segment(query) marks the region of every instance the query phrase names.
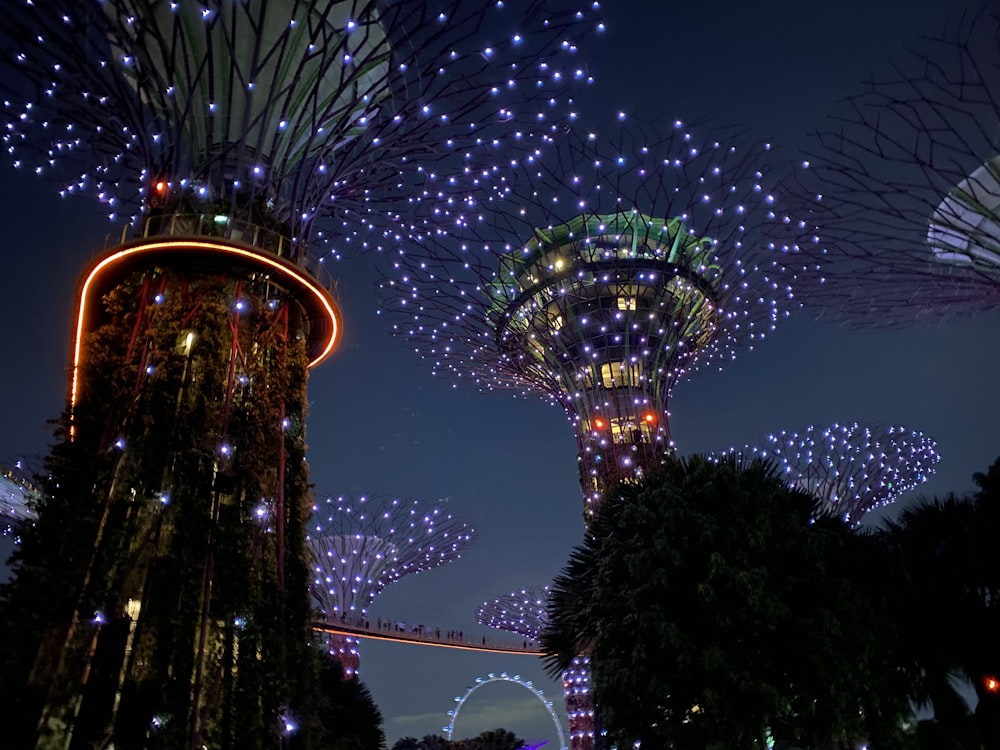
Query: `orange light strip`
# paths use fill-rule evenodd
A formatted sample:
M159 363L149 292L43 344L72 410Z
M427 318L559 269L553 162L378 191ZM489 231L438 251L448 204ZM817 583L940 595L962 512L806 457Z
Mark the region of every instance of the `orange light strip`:
M261 254L235 246L199 241L164 241L138 245L115 252L102 260L90 271L81 289L74 345L70 400L71 407L76 405L79 385L78 381L84 325L90 288L102 271L123 259L146 252L165 250L189 250L206 251L239 256L268 266L297 280L313 294L328 314L332 322L332 334L322 352L307 365L311 368L327 357L338 340L340 323L337 311L327 296L310 278L290 266Z
M458 644L398 637L378 632L364 631L358 631L319 624L314 624L312 629L316 632L386 641L397 643L463 650L513 655L539 656L543 654L540 650L529 651L512 647L508 648L477 645L473 643L465 644Z

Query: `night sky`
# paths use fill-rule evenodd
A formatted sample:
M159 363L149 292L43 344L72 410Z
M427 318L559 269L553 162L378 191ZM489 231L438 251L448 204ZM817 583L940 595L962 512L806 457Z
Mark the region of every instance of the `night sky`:
M312 373L308 429L309 459L317 495L379 493L448 501L451 510L472 522L480 534L477 544L461 560L392 585L375 601L370 615L476 633L475 610L483 601L508 591L546 583L558 572L583 530L573 434L563 412L540 401L454 388L388 335L386 321L376 315L373 258L360 256L336 266L346 326L340 350ZM664 0L606 0L608 31L587 64L597 81L580 104L598 120L618 109L651 118L665 111L687 120L717 114L722 122L753 126L792 157L839 99L860 89L860 82L923 35L943 32L946 5L956 14L977 3L887 0L668 3ZM936 437L942 457L938 473L923 489L930 494L969 490L973 471L984 470L1000 452L1000 407L994 395L1000 352L994 342L1000 318L995 314L933 328L864 332L819 326L800 315L722 371L702 371L676 389L671 406L673 436L682 454L745 443L771 430L852 420L900 423ZM117 231L94 203L56 198L56 189L27 174L6 170L0 182L0 211L5 229L0 316L4 330L0 369L0 462L44 451L65 395L73 291L81 268ZM382 709L389 746L400 736L440 733L447 711L477 676L505 671L534 680L562 712L561 688L543 676L539 661L528 656L480 655L425 647L364 643L360 674ZM484 687L467 703L457 724L457 738L502 725L527 739L555 739L551 722L536 699L514 685Z

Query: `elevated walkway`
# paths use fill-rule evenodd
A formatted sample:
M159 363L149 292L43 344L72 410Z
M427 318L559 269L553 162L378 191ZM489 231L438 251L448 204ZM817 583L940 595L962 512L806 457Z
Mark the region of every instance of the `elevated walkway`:
M468 634L456 629L445 629L424 625L408 625L400 621L346 617L326 621L314 622L313 629L317 632L354 637L444 648L495 653L540 656L542 652L539 644L533 640L477 634Z

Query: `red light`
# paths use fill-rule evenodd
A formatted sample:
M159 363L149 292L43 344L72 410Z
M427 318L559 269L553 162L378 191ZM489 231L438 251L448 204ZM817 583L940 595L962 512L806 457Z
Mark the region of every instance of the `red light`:
M594 426L598 429L603 429L605 426L605 421L599 418L594 420Z
M652 413L648 413L644 416L644 420L647 424L651 424L655 422L655 415Z
M1000 691L1000 681L996 678L992 676L988 676L984 678L984 684L987 691L993 693Z
M166 193L168 187L166 182L161 180L155 183L154 188L155 192L162 195L162 194Z

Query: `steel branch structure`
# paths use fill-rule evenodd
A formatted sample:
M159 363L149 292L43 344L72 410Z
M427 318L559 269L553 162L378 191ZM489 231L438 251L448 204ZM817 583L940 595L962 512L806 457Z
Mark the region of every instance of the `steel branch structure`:
M321 612L322 618L332 622L367 614L367 607L385 587L405 576L437 567L460 557L476 538L475 530L465 522L445 511L417 500L402 500L390 497L344 497L329 498L315 506L312 525L307 541L311 554L313 574L311 593ZM356 638L330 635L329 644L349 675L356 674L359 662Z
M807 492L819 500L822 510L856 526L870 510L893 503L901 494L922 484L933 474L940 459L936 441L920 432L896 425L865 425L854 422L819 428L811 426L800 432L779 431L741 449L733 449L716 455L738 452L747 456L768 458L778 463L790 485Z
M338 343L342 321L332 281L310 248L337 256L381 223L422 233L434 224L414 217L424 198L446 205L488 189L489 179L469 175L468 163L499 149L513 158L534 148L527 122L544 132L567 115L560 95L589 77L573 64L579 38L600 26L593 10L566 1L310 0L180 0L24 0L6 8L1 28L4 147L14 167L27 168L105 203L110 218L131 219L131 233L90 264L79 283L67 411L50 461L53 492L22 550L23 563L0 615L0 649L6 675L0 690L0 721L17 747L270 747L281 743L282 715L309 710L309 569L304 535L310 508L304 436L307 370L327 357Z
M7 54L3 142L13 164L62 181L64 193L88 193L106 204L110 217L132 217L167 204L173 213L238 215L254 224L276 224L297 244L287 252L298 259L318 217L327 217L330 254L347 250L356 229L390 207L446 188L450 172L461 173L474 150L495 148L497 140L520 141L525 125L540 127L567 115L558 98L568 87L590 78L576 60L577 40L603 27L593 8L562 0L516 0L512 3L370 0L187 3L164 0L55 0L42 4L23 2L6 14L1 36Z
M546 608L549 595L548 586L523 589L504 595L483 603L476 614L476 619L480 624L520 635L533 641L538 641L547 619Z
M928 40L884 77L871 82L865 91L848 99L835 113L833 126L817 135L809 157L811 166L797 190L813 207L812 236L800 238L803 249L822 265L816 285L803 293L803 303L822 318L865 326L896 326L966 315L1000 306L1000 14L985 10L960 22L944 37Z
M537 156L514 169L495 198L467 208L448 232L405 245L385 262L383 308L391 316L394 334L406 340L435 370L487 390L502 388L540 395L565 409L576 434L586 519L604 492L616 482L639 474L672 450L668 420L668 399L676 383L701 367L721 364L760 341L796 306L781 249L764 236L763 228L793 220L781 212L768 188L777 177L768 143L730 143L741 134L691 132L678 120L647 126L622 118L594 134L578 126L560 134Z
M480 624L518 634L534 641L538 641L547 621L548 586L523 589L486 602L477 610L476 619ZM595 730L595 718L589 668L590 658L585 655L574 659L571 667L562 674L564 696L569 724L570 750L589 750L594 746Z

